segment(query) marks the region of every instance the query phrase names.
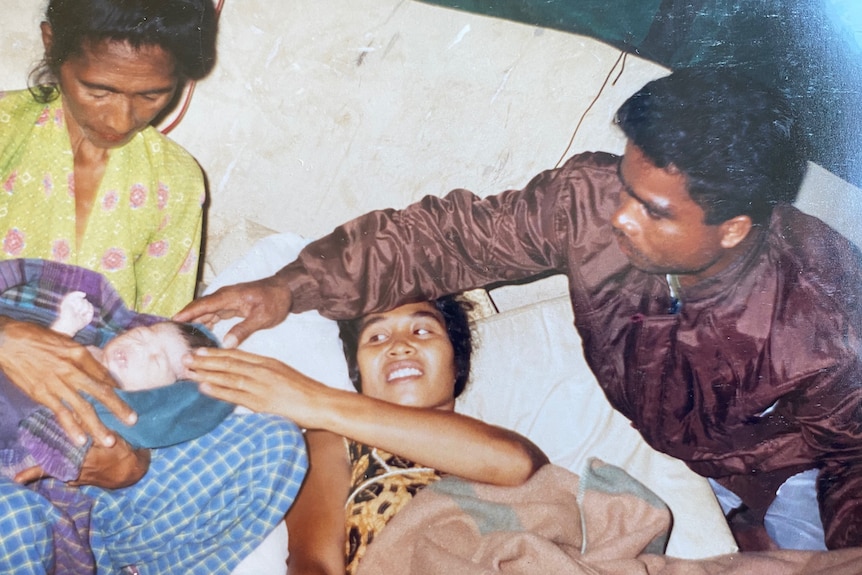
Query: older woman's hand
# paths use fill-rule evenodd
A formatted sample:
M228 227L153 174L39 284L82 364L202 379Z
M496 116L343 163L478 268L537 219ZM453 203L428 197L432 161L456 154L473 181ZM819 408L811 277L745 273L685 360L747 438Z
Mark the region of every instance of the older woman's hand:
M83 446L89 434L97 442L109 447L115 443L116 437L99 419L93 407L80 393L85 392L103 404L122 421L133 425L138 417L115 393L116 384L108 372L91 354L87 349L70 338L34 324L0 317L0 368L10 380L33 400L49 408L72 440Z
M150 459L150 451L146 449L133 449L122 437L118 437L117 443L110 447L94 445L89 449L83 463L79 477L68 484L73 485L92 485L109 489L117 489L135 484L145 475L149 467Z
M79 477L75 480L68 483L73 486L92 485L108 489L117 489L135 484L145 475L149 467L150 459L150 451L146 449L133 449L124 439L120 438L112 447L106 447L95 444L90 447L84 459ZM46 477L44 470L39 466L34 466L23 470L16 475L14 481L24 484Z

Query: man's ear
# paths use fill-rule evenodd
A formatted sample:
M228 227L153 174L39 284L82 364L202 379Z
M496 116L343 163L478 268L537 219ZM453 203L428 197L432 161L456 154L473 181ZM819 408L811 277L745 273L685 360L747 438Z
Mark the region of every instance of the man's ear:
M53 30L51 26L48 22L44 21L41 24L41 33L44 50L46 55L50 53L53 45Z
M720 224L721 238L721 246L726 249L730 249L736 247L747 237L753 226L751 218L747 215L738 215Z

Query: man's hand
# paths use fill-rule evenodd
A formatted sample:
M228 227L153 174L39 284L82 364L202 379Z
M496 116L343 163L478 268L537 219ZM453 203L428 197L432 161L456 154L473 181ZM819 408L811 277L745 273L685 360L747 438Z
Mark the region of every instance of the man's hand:
M93 437L96 442L108 447L114 444L116 437L99 419L93 407L80 393L84 391L103 404L122 421L134 424L137 416L115 393L116 384L107 370L90 353L87 349L70 338L34 324L0 317L0 368L10 380L33 400L49 408L71 439L80 445L86 443L87 435Z
M219 320L241 317L242 321L233 326L223 338L223 343L226 348L234 348L256 331L272 327L284 321L290 311L293 302L290 290L277 275L254 281L222 287L212 294L193 301L172 318L181 322L200 322L211 328Z
M133 485L143 477L148 469L150 461L150 452L146 449L134 450L123 438L119 438L113 447L105 447L93 444L85 456L79 477L74 481L68 483L73 486L92 485L108 489L116 489ZM22 470L13 479L19 483L25 484L46 477L43 469L39 465Z

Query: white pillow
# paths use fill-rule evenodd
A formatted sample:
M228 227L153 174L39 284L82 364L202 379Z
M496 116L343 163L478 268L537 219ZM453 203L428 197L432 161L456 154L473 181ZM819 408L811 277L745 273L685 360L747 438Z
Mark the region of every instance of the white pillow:
M338 336L337 323L321 316L315 311L295 315L291 314L284 322L273 328L254 333L239 346L243 350L277 359L330 386L352 390ZM240 260L233 263L215 278L204 293L208 294L223 286L254 280L269 276L294 259L310 240L291 233L281 233L259 240ZM231 575L282 575L286 574L287 546L287 531L282 521L247 558L233 571ZM239 319L220 321L212 330L222 339L231 326L237 323Z

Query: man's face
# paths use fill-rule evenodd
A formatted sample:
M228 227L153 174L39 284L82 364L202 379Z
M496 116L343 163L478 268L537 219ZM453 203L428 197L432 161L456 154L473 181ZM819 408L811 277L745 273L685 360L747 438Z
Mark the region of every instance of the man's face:
M684 175L670 170L658 168L633 144L628 143L620 167L620 176L625 187L620 205L612 219L618 245L635 267L649 273L689 275L691 279L710 277L715 271L726 251L722 245L724 234L722 225L708 225L704 223L704 211L689 195Z
M125 42L107 40L95 43L85 43L82 53L67 60L60 66L59 77L68 126L73 135L79 130L85 140L98 148L108 149L122 146L143 129L169 104L177 88L177 81L173 57L158 46L146 45L136 48Z

